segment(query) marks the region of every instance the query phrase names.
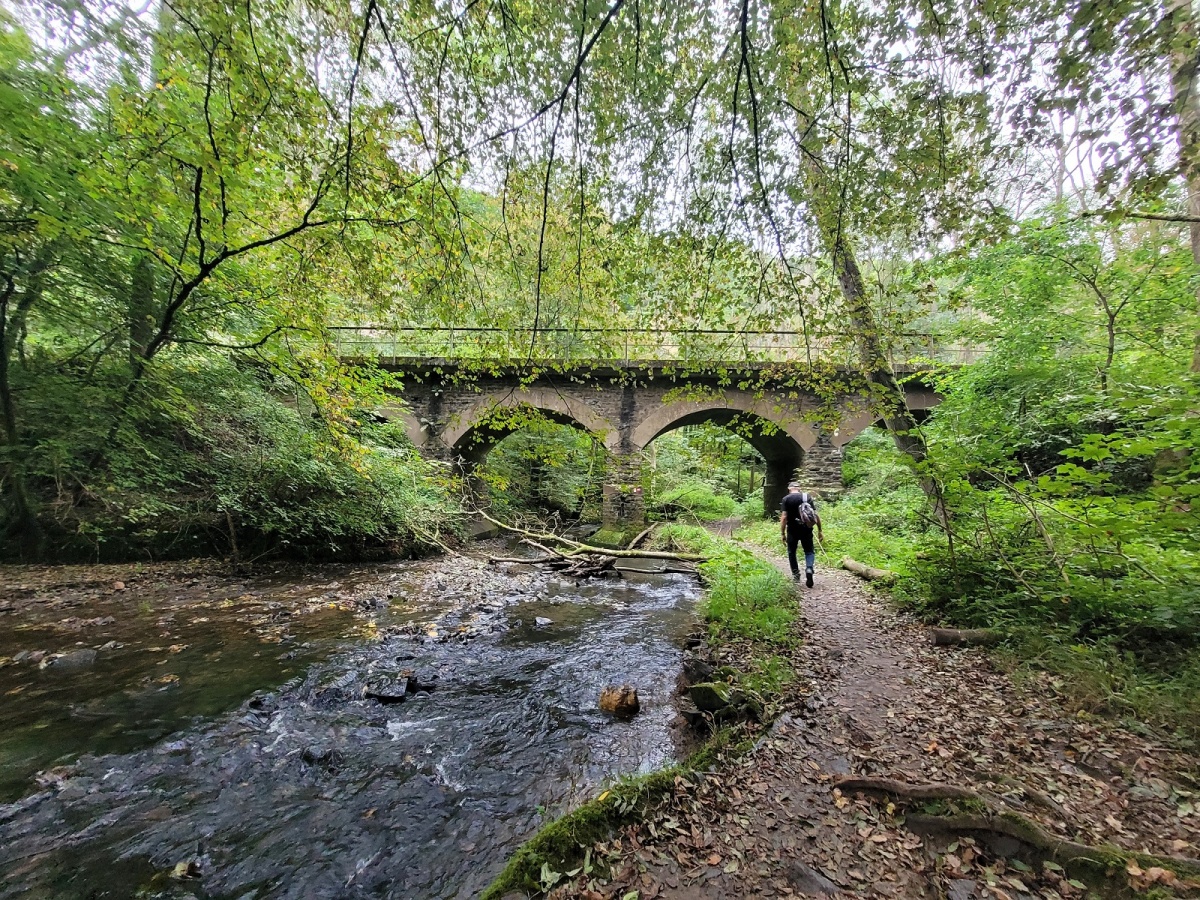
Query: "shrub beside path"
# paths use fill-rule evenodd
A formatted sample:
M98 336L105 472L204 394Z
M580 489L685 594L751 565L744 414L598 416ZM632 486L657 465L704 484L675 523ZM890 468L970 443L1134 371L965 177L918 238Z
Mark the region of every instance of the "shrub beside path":
M1090 845L1113 844L1129 852L1114 856L1107 884L1120 888L1171 884L1187 890L1171 873L1131 859L1134 851L1195 858L1200 840L1200 787L1188 774L1194 759L1110 722L1075 713L1059 699L1048 676L1016 686L980 649L934 649L919 624L889 609L847 572L821 570L815 588L798 592L803 611L792 662L800 676L782 698L784 712L745 755L725 757L707 772L676 780L674 795L642 821L592 849L595 870L552 892L556 898L693 898L830 896L989 898L1083 897L1089 889L1058 864L1029 854L1010 836L939 828L921 835L909 830L922 805L836 787L839 777L872 776L916 784L935 783L979 792L993 809L1007 809L1035 823L1052 836ZM922 811L971 816L979 808L971 803L942 803Z

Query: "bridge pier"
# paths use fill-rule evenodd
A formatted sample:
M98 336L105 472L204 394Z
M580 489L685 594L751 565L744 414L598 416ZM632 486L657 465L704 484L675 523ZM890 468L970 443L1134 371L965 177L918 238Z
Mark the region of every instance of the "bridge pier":
M796 478L805 490L811 490L830 500L842 491L842 459L841 448L834 444L829 434L821 432L816 443L805 452L802 466Z
M623 454L610 455L602 496L602 527L604 531L629 534L645 527L645 508L641 472L641 457L635 453Z
M768 518L778 518L782 499L788 493L787 486L794 478L799 460L788 458L767 460L764 480L762 489L764 516Z

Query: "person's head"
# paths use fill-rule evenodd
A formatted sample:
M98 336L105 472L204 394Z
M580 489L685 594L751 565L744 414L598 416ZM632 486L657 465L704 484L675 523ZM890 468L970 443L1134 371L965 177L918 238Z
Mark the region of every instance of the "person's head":
M791 493L797 493L801 491L801 486L799 483L793 482L788 484L788 491Z

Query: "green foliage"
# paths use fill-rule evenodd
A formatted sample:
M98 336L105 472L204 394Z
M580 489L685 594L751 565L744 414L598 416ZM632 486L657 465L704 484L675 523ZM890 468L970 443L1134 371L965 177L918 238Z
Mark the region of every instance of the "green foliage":
M494 446L476 472L488 487L490 503L503 515L526 511L556 514L569 519L595 519L599 517L600 490L603 482L607 453L595 438L570 426L555 423L527 410L520 419L508 422L504 430L517 429Z
M664 518L695 522L711 522L738 515L761 514L761 487L765 464L760 454L736 432L716 425L706 424L685 427L660 437L652 444L646 480L646 495L648 510Z
M96 380L82 397L72 379L42 378L30 400L33 451L24 462L29 477L45 499L45 521L58 556L70 558L164 557L213 552L246 556L273 550L320 557L406 552L433 544L439 531L453 530L454 511L435 471L415 453L398 427L360 419L343 431L331 432L296 386L206 355L196 355L178 367L160 367L143 382L144 399L108 441L113 406L120 402L121 372ZM108 465L96 472L87 463L103 445Z
M707 590L702 611L714 637L747 639L768 644L789 644L795 639L792 630L798 609L795 592L789 578L774 565L735 543L694 526L670 525L656 531L656 539L668 546L710 557L699 568Z
M991 351L975 365L942 373L939 386L945 398L923 430L931 452L919 471L937 484L947 512L943 521L923 498L913 474L881 437L865 434L847 446L845 472L853 487L841 502L823 511L830 556L846 555L903 573L897 596L927 617L1008 632L1018 653L1061 674L1063 689L1089 707L1129 712L1200 734L1200 706L1192 698L1200 646L1200 519L1195 511L1200 482L1200 385L1187 372L1196 325L1191 263L1175 231L1156 227L1097 228L1076 221L1032 223L1001 245L923 266L918 278L936 275L946 303L959 305L962 333Z

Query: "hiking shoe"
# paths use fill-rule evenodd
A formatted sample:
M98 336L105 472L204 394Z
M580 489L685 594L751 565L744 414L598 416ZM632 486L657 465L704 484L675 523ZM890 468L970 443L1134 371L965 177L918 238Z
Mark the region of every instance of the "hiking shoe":
M810 570L806 570L805 577L806 586L810 588L813 587L814 582L813 575L813 570L809 569Z

